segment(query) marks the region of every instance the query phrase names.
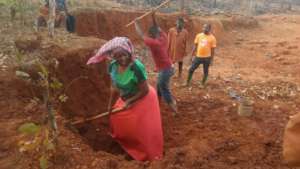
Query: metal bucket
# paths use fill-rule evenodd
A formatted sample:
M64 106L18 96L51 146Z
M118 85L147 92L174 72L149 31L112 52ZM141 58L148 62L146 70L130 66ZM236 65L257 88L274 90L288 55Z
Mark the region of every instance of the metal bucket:
M253 101L252 101L248 98L242 98L239 104L238 110L238 114L239 116L248 117L252 115L253 113Z

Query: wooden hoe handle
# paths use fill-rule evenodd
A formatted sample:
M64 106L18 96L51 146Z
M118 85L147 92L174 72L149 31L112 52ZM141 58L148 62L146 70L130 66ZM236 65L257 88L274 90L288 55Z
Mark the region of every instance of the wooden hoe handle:
M146 13L136 18L128 24L125 26L128 27L133 24L136 19L140 20L141 19L150 14L154 11L155 11L162 7L171 1L172 0L166 0L166 1L162 3L158 6L154 8Z
M74 125L87 122L90 121L100 118L107 116L110 114L109 112L104 112L106 113L99 114L85 119L81 119L70 123L72 124L70 125ZM114 113L124 110L122 109L116 109L114 110L110 113Z

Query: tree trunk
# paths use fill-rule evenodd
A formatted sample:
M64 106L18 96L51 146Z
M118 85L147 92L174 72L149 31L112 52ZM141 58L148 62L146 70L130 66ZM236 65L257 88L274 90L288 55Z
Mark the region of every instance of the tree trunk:
M287 0L287 10L290 10L291 12L292 8L292 2L293 4L292 0Z
M186 1L182 0L180 2L180 9L182 13L184 12L185 8L185 2Z
M214 0L213 3L213 8L216 8L217 6L217 0Z
M253 0L249 0L249 4L248 13L250 15L254 14L254 1Z
M15 19L16 13L16 9L14 5L10 7L10 9L11 21L14 21Z
M50 37L53 37L54 35L55 22L56 12L56 4L55 0L49 0L49 12L48 27L48 32Z
M20 16L21 25L23 25L24 26L26 21L25 20L26 17L25 16L26 11L25 11L27 3L25 0L18 0L17 2L19 10Z

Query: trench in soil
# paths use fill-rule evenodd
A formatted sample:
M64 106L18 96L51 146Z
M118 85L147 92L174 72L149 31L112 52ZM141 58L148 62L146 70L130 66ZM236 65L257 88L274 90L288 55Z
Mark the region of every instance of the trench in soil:
M51 49L52 56L55 56L55 50L58 55L64 55L58 59L61 63L57 74L64 84L67 84L74 79L81 76L87 76L89 79L82 79L72 85L66 93L69 98L62 108L61 112L66 118L79 117L86 117L101 113L106 112L109 93L109 78L106 72L107 64L105 63L91 67L86 67L86 61L103 42L96 41L86 45L85 42L78 42L84 46L91 46L84 50L74 45L72 50L61 51L61 48L55 49ZM210 119L211 113L203 110L199 110L199 107L217 109L225 103L221 102L214 103L205 101L199 104L200 101L196 98L189 98L190 94L183 93L179 88L175 93L179 91L184 98L183 100L188 100L192 103L185 102L179 103L179 107L183 114L180 119L174 119L171 115L170 110L161 102L161 112L163 120L164 136L165 146L163 151L167 152L178 146L183 147L184 144L194 146L194 142L190 143L188 139L198 140L197 132L202 132L205 118ZM128 36L138 46L141 44L133 28L123 28L127 23L142 13L138 12L110 11L86 11L78 11L75 15L77 19L76 26L76 33L80 36L92 36L107 40L111 39L115 36ZM102 118L89 123L81 124L76 126L83 140L96 151L103 151L117 156L122 155L127 160L132 160L122 149L109 135L107 118ZM203 23L212 23L215 35L221 39L224 32L224 26L222 23L229 25L225 20L221 21L213 18L205 19L200 19L196 17L191 17L185 16L186 21L191 24L186 26L189 33L189 40L191 44L196 33L200 31ZM161 14L157 16L162 28L165 31L174 26L178 14ZM148 17L140 22L145 31L151 22L151 18ZM153 86L155 77L151 77L149 80ZM214 125L208 120L208 124ZM198 96L202 97L203 92ZM199 111L204 112L199 115ZM149 66L149 63L144 64ZM174 91L178 89L171 89Z

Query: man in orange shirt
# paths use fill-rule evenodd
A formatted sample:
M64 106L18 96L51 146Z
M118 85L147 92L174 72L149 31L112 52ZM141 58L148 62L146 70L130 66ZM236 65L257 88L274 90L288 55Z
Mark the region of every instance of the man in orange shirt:
M174 27L169 30L168 37L168 53L171 58L173 63L179 62L178 63L178 69L179 69L178 73L178 77L181 78L182 72L183 63L183 59L186 55L187 42L188 38L188 33L186 29L184 27L184 19L180 17L180 18L177 19L176 23L176 27Z
M201 85L204 86L206 81L207 81L209 71L209 67L213 60L215 52L216 44L216 39L212 33L211 35L211 25L209 24L204 24L203 29L203 33L201 33L197 34L194 42L194 46L192 52L192 64L189 70L189 72L187 82L187 86L189 86L194 72L199 66L201 64L203 64L203 69L204 75L202 80ZM196 49L196 54L194 57L193 55L195 51Z

